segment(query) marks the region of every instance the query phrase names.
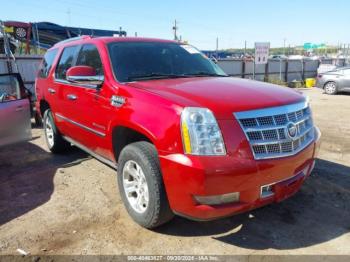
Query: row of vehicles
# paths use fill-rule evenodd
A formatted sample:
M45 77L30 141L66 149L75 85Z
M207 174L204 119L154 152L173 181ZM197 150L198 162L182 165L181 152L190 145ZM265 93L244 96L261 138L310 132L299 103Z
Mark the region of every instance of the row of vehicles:
M243 212L285 199L297 192L314 167L321 136L319 129L314 125L308 99L297 91L265 83L229 77L213 62L192 46L172 41L142 38L91 37L85 36L58 43L48 50L41 65L36 82L36 110L42 116L46 142L52 153L62 154L75 145L116 170L120 195L130 216L143 227L153 228L168 222L175 214L196 220L210 220Z

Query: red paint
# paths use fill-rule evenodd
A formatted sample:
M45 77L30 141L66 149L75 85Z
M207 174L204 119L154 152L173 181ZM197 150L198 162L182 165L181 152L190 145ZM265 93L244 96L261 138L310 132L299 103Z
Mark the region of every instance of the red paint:
M94 76L96 75L96 71L93 67L87 66L74 66L70 68L67 71L66 75L67 77L72 76Z
M131 128L147 137L154 144L158 151L163 178L171 208L177 213L196 219L212 219L245 211L282 199L295 193L300 187L305 178L301 178L291 187L283 183L276 185L279 194L264 200L259 199L260 186L288 179L295 176L314 161L319 142L319 137L305 149L296 155L284 158L269 160L254 160L251 150L244 134L233 114L235 112L290 104L305 100L302 95L290 89L255 81L232 78L217 78L209 77L143 81L128 83L118 83L113 74L106 47L106 43L113 41L153 41L172 42L163 40L136 38L95 38L85 37L84 39L56 45L59 50L47 79L36 78L36 86L38 111L40 101L46 101L54 113L58 113L105 135L100 136L55 117L56 124L61 133L74 139L96 153L115 162L112 140L112 130L119 126ZM185 106L207 107L213 112L221 129L227 152L227 156L194 156L184 155L180 129L180 115ZM54 80L55 65L64 47L74 45L80 45L87 43L96 44L102 60L105 80L101 88L96 89L59 82ZM240 191L240 203L217 206L196 205L192 195L216 195ZM113 95L124 97L126 102L122 107L113 107L109 101ZM72 94L80 98L73 102L67 99L67 94ZM74 67L67 71L72 74L83 69ZM48 92L49 87L57 92L53 94Z

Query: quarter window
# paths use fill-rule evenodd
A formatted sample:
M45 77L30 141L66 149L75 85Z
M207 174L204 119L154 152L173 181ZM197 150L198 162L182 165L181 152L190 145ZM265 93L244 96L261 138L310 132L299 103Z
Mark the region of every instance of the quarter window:
M92 44L85 44L81 49L79 53L76 65L79 66L88 66L92 67L96 70L96 74L99 75L103 75L103 71L101 59L98 51L96 46Z
M52 67L53 62L58 50L57 49L53 49L53 50L48 51L45 55L39 69L38 76L38 77L43 78L47 78L48 75Z
M56 69L55 77L58 79L61 79L66 80L66 73L69 68L73 66L74 61L76 54L78 50L78 46L69 46L71 47L66 47L63 51L59 61L58 65Z

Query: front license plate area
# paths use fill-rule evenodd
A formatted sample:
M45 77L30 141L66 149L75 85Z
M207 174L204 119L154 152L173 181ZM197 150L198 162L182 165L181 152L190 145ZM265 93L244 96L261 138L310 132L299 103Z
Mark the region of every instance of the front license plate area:
M275 184L273 188L277 202L283 201L285 199L295 194L302 184L304 180L305 176L304 172L302 172L297 175L291 178Z

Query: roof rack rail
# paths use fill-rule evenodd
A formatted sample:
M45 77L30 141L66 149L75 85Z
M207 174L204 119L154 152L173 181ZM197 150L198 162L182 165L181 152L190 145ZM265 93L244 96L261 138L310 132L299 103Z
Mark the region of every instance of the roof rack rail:
M92 38L91 36L87 35L81 35L83 36L74 37L66 39L56 43L54 46L61 45L59 44L67 43L79 40Z

